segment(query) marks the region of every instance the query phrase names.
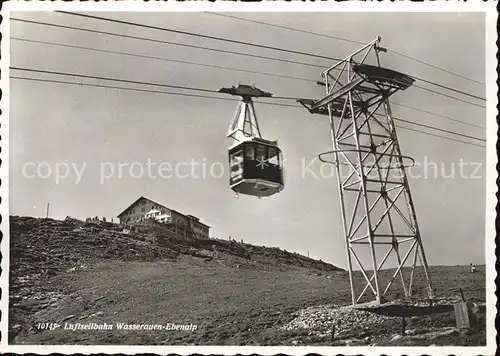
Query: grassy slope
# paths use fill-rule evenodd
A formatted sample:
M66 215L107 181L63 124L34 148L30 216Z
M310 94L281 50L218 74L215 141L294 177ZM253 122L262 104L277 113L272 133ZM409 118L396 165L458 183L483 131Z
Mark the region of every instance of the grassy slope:
M63 330L47 331L29 336L23 341L51 343L79 342L90 343L108 343L157 344L162 342L205 343L209 344L250 342L268 326L280 325L292 318L291 313L302 307L331 301L331 291L337 289L333 280L294 271L280 272L229 268L212 261L208 266L202 261L195 261L188 258L181 262L127 263L114 261L99 263L82 270L54 277L51 282L67 294L77 291L62 304L47 309L37 317L37 321L59 321L71 314L78 316L70 321L75 322L80 316L101 312L104 314L83 320L81 322L169 323L196 323L199 328L196 333L182 332L159 333L153 332L119 333L107 334L95 332L70 332ZM101 296L105 296L96 303L91 302ZM341 295L347 295L346 289Z
M259 248L258 263L249 263L236 267L246 259L233 255L220 254L220 258L210 260L181 253L175 258L157 258L157 253L149 252L152 260L142 262L133 249L121 260L110 258L106 247L97 255L101 241L111 237L100 232L104 239L90 239L94 243L84 257L92 253L92 258L81 259L73 252L79 245L73 245L68 263L61 257L60 265L52 265L46 270L55 272L42 274L38 282L30 284L36 293L46 295L38 300L32 295L25 299L19 298L13 303L12 289L9 313L9 326L18 325L17 337L10 340L15 343L74 344L249 344L273 345L289 344L298 338L312 344L331 344L326 340L307 340L308 331L282 331L278 329L295 317L294 313L305 307L330 303L341 305L350 304L350 293L347 273L320 265L320 269L283 265L280 261L285 255L287 264L290 257L282 252ZM475 301L485 301L485 282L483 273L470 274L466 266L431 268L437 294L441 297L457 296L459 286L463 287L468 298ZM33 327L39 322L60 322L72 315L67 323L157 323L198 324L196 332L178 331L71 331L62 329L38 331ZM62 228L58 222L39 230L27 229L30 238L37 237L42 230L51 235L43 240L47 243L57 238L65 239L72 234L72 226ZM473 344L484 343L484 329L468 338L460 335L432 342L446 344ZM13 230L14 242L20 257L13 274L19 275L25 257L22 232L18 236ZM419 323L437 323L453 326L454 320L450 315L421 319ZM80 231L71 240L87 246ZM399 320L387 326L389 331L397 331ZM262 263L269 258L276 258L272 265ZM43 265L36 253L34 265ZM356 282L362 281L362 275L356 274ZM385 279L391 275L393 271L385 271ZM23 288L19 287L15 294L22 294ZM134 261L124 262L132 256L136 256ZM51 261L50 252L44 262ZM397 296L398 291L395 287L392 296ZM55 296L47 302L47 294ZM152 247L143 245L145 252ZM114 249L118 248L125 242L120 242ZM116 236L126 240L126 236ZM59 254L68 255L68 251Z
M186 259L182 262L140 262L128 263L113 261L98 263L83 269L53 277L51 283L53 287L63 291L67 298L36 316L34 322L60 321L70 314L76 316L67 322L146 323L176 323L197 324L199 329L194 332L179 331L161 332L149 331L131 332L79 331L75 332L64 330L44 331L19 337L15 342L30 343L63 343L102 344L110 343L145 344L258 344L271 345L287 343L298 334L294 331L278 331L278 327L293 319L293 313L304 307L325 303L348 304L350 300L348 283L344 273L335 273L329 278L297 271L271 272L256 270L244 270L229 268L212 261L208 267L202 262ZM435 281L442 291L441 296L456 295L455 277L462 274L464 267L434 267L434 275L441 276ZM469 297L480 300L483 292L471 287L481 283L480 274L474 274L464 286ZM97 314L80 320L81 316ZM448 321L453 327L453 317Z

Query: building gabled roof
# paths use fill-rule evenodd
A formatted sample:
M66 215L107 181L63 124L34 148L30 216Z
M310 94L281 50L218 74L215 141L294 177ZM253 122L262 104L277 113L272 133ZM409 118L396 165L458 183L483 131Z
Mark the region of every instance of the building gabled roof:
M142 196L141 196L137 199L120 213L120 214L116 216L119 218L134 205L142 199L143 199L147 200L164 208L174 212L180 215L181 215L185 216L189 218L194 216L190 214L187 215L180 212L174 209L172 209L166 206L146 197ZM200 224L210 228L210 226L199 221L195 221Z
M137 199L131 204L126 208L119 214L118 213L117 217L121 217L125 212L139 201L142 199L144 199L151 200L143 196L142 196Z

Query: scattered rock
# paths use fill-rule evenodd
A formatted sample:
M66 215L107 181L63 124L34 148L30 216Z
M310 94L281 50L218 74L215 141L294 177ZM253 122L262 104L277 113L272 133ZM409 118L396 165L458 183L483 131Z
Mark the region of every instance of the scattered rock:
M359 330L362 326L366 328L372 327L377 328L385 321L389 319L389 317L355 309L349 306L324 305L320 306L310 307L299 311L294 319L281 328L283 330L312 329L317 330L332 330L332 321L335 326L335 338L341 338L347 334L353 329Z
M60 321L63 322L67 320L71 319L75 317L75 315L70 315L65 317Z
M393 342L401 339L403 337L400 335L394 335L390 340L390 342Z
M454 335L459 333L459 331L455 328L442 328L425 333L412 336L413 339L427 340L431 340L437 337L441 336Z

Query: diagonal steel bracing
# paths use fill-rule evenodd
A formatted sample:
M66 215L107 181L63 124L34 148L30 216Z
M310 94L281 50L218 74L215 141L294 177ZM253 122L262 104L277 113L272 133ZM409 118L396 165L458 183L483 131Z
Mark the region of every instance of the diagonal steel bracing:
M333 150L319 155L322 162L335 163L346 247L353 304L358 304L369 292L379 304L388 298L387 293L398 278L404 297L412 297L415 282L414 274L418 261L424 273L424 283L427 290L427 297L433 298L433 291L419 228L405 168L414 162L411 158L402 155L392 115L389 99L396 91L408 89L414 80L403 74L380 67L379 51L384 51L379 45L381 38L377 38L321 73L326 90L326 96L309 104L310 108L301 102L312 113L328 113ZM391 257L395 270L388 280L381 278L381 271ZM365 281L358 286L353 280L353 260L357 265ZM376 65L364 64L371 59ZM326 159L325 155L330 155L330 160Z

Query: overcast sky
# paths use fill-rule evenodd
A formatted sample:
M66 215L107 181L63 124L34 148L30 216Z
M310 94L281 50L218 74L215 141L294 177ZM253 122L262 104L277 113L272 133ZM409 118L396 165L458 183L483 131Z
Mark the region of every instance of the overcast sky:
M226 132L237 102L11 79L10 154L10 208L13 215L44 216L47 202L51 203L50 216L56 218L97 216L114 217L140 196L145 196L185 213L195 215L212 227L211 236L226 238L230 237L259 245L277 246L325 260L346 268L345 247L340 218L340 207L335 176L318 178L303 169L312 161L311 170L319 174L321 166L316 160L317 153L332 149L327 117L312 115L300 108L255 104L264 138L278 140L286 158L285 188L282 193L261 200L246 196L235 197L228 185ZM410 184L429 265L484 263L485 169L485 149L402 129L398 133L403 153L423 165L432 161L438 165L438 178L434 177L434 164L428 163L426 179L424 169L414 169ZM367 42L381 35L382 46L485 83L484 18L483 14L321 13L241 13L237 16ZM217 90L241 82L255 85L278 96L321 98L324 89L311 82L149 59L23 42L14 39L11 43L11 66L111 77ZM252 70L319 80L321 69L305 66L24 23L12 21L11 36ZM344 57L357 48L356 44L249 23L204 13L98 13L103 16L335 57ZM251 53L330 66L332 61L83 18L57 13L18 13L14 17ZM485 109L411 87L393 97L394 101L484 127L486 123ZM384 66L485 97L484 86L388 52L381 57ZM483 138L485 129L465 125L394 105L394 115L405 119ZM207 175L214 164L225 168L224 176L202 178L203 168L198 165L193 176L187 167L179 168L181 177L163 178L158 176L158 163L169 162L172 166L192 160L207 166ZM64 162L84 171L79 183L73 168L67 178L57 182L54 173L46 179L36 175L35 167L46 161L54 170L56 162ZM174 89L11 71L11 75L169 91ZM146 169L148 159L157 165L152 167L154 178L146 174L141 178L126 168L118 175L118 163L141 165ZM101 181L103 168L115 171L113 177ZM448 177L455 168L454 178L444 178L439 171L442 166ZM467 163L460 178L460 161ZM436 90L443 90L424 83L415 83ZM484 106L482 101L461 97ZM322 167L326 173L333 167ZM436 134L441 133L415 127Z

